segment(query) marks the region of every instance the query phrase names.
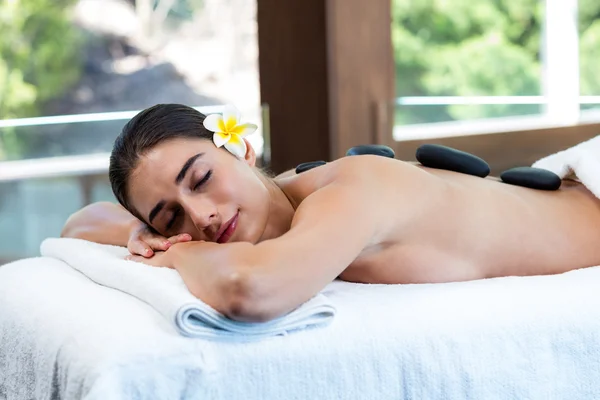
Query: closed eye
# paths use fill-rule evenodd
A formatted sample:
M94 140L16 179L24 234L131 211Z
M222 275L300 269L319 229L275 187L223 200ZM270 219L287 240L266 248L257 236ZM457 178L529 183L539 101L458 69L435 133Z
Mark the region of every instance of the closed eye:
M171 232L170 231L173 227L177 221L182 212L181 208L176 208L173 212L172 216L167 224L165 228L167 232ZM207 182L208 182L212 175L212 170L209 170L204 176L204 177L197 182L193 187L192 190L194 191L201 187Z
M168 233L172 228L181 212L181 210L182 209L178 208L176 209L175 209L171 218L167 224L165 228Z
M203 185L211 178L212 174L212 170L209 170L204 176L201 180L196 183L193 188L194 191L201 187Z

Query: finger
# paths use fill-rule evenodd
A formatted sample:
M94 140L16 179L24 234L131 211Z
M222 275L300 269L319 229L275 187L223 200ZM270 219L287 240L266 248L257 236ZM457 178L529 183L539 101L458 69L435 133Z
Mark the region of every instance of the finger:
M181 234L170 237L168 240L171 244L173 244L181 242L187 242L192 240L192 238L190 234L184 233L185 234Z
M145 257L151 257L154 253L150 247L143 241L139 240L130 241L128 245L128 249L132 255L139 255Z
M125 260L137 262L143 262L143 261L145 258L141 256L137 255L129 255L125 257Z
M164 267L173 269L175 268L165 265L163 265L164 261L159 258L158 259L158 255L154 257L145 257L137 255L129 255L125 257L125 260L141 263L149 266L156 267Z
M166 251L172 244L172 242L165 238L161 236L154 236L143 240L150 246L150 248L156 251Z

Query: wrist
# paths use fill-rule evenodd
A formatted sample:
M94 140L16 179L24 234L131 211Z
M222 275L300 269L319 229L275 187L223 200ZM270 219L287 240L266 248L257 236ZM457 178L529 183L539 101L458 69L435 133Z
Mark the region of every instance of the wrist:
M127 229L126 227L129 236L130 236L135 233L146 227L146 224L138 219L134 217L127 223Z
M177 269L177 267L182 265L186 256L190 251L190 246L192 242L178 242L171 245L165 252L168 256L168 267L173 269Z

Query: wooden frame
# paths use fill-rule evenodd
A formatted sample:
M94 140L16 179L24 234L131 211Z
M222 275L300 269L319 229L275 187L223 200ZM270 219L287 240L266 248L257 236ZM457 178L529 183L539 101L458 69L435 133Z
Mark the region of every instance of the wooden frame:
M392 118L391 106L395 97L394 64L391 37L391 0L369 0L368 4L363 0L257 0L257 11L261 100L269 105L270 147L270 170L280 173L302 162L317 160L329 160L343 156L348 148L356 145L391 140Z

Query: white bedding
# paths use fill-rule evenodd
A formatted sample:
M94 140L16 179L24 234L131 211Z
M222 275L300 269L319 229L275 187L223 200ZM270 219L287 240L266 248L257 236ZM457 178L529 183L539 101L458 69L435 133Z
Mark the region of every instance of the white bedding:
M183 337L150 306L118 290L102 287L62 262L51 258L31 258L0 267L0 399L246 399L600 399L600 268L596 267L554 276L502 278L462 283L427 285L363 285L340 282L331 283L324 292L338 310L330 326L249 343L224 343Z

